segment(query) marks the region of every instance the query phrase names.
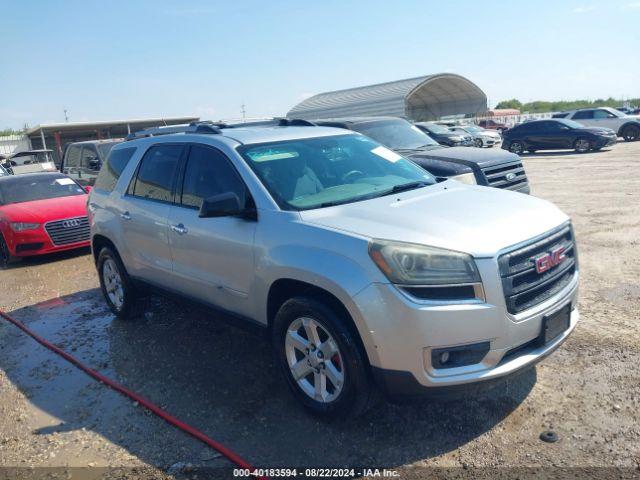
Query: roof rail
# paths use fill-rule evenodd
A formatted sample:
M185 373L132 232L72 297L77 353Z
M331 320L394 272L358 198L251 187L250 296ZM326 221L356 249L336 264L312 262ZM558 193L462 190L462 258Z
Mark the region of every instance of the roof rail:
M192 122L187 125L181 125L157 127L148 128L129 134L125 140L131 140L148 137L181 133L215 134L221 134L221 129L227 126L224 124L218 124L208 121L200 121L196 122Z
M274 118L243 122L228 124L224 124L223 128L233 128L256 127L285 126L317 126L315 123L302 119L291 119L283 117L274 117Z

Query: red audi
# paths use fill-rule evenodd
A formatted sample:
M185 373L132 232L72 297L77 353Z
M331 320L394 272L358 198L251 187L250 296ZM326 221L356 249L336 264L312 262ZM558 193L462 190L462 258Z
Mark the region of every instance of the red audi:
M33 173L31 174L0 176L0 267L5 267L12 258L38 255L89 246L90 230L86 209L87 191L72 179L60 173Z

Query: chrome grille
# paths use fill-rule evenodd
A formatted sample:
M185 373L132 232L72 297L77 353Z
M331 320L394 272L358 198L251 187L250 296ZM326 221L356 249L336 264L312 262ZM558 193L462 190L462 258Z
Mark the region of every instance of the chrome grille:
M577 253L572 228L568 225L544 238L502 254L498 260L507 309L510 313L515 314L532 307L546 300L561 290L570 283L577 269ZM564 248L565 260L541 274L536 271L535 258L560 248Z
M520 161L497 165L483 168L482 170L487 180L489 186L498 188L502 188L517 191L525 190L528 191L528 180L523 166Z
M90 236L90 229L88 217L74 217L55 221L45 224L45 228L54 245L59 246L68 245L89 240Z

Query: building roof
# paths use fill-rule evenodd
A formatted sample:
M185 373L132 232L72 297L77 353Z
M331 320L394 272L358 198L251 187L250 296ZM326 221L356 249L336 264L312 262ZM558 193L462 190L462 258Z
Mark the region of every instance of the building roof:
M40 124L28 129L25 133L29 136L37 134L39 135L41 131L46 135L56 132L64 133L83 132L104 129L114 127L120 127L126 131L128 125L132 131L147 128L158 125L172 125L189 123L193 121L198 121L200 117L170 117L166 118L127 119L120 120L88 122L71 122L47 124Z
M322 93L306 99L295 106L287 113L287 117L296 118L311 119L362 116L385 116L406 117L416 121L423 120L431 120L450 115L471 115L485 112L487 108L487 97L479 87L466 78L456 74L442 73L372 85Z

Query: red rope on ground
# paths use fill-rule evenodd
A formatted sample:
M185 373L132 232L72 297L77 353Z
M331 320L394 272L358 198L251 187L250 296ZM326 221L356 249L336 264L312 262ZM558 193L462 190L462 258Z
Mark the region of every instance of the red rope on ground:
M177 418L171 415L150 401L126 388L120 384L85 365L77 359L55 345L49 342L31 330L22 323L0 310L0 316L30 336L42 345L60 356L90 376L122 394L132 399L158 416L167 422L194 437L220 453L240 468L252 471L255 470L250 464L235 453L221 444L210 438L197 429L183 422ZM267 477L256 477L265 480Z

